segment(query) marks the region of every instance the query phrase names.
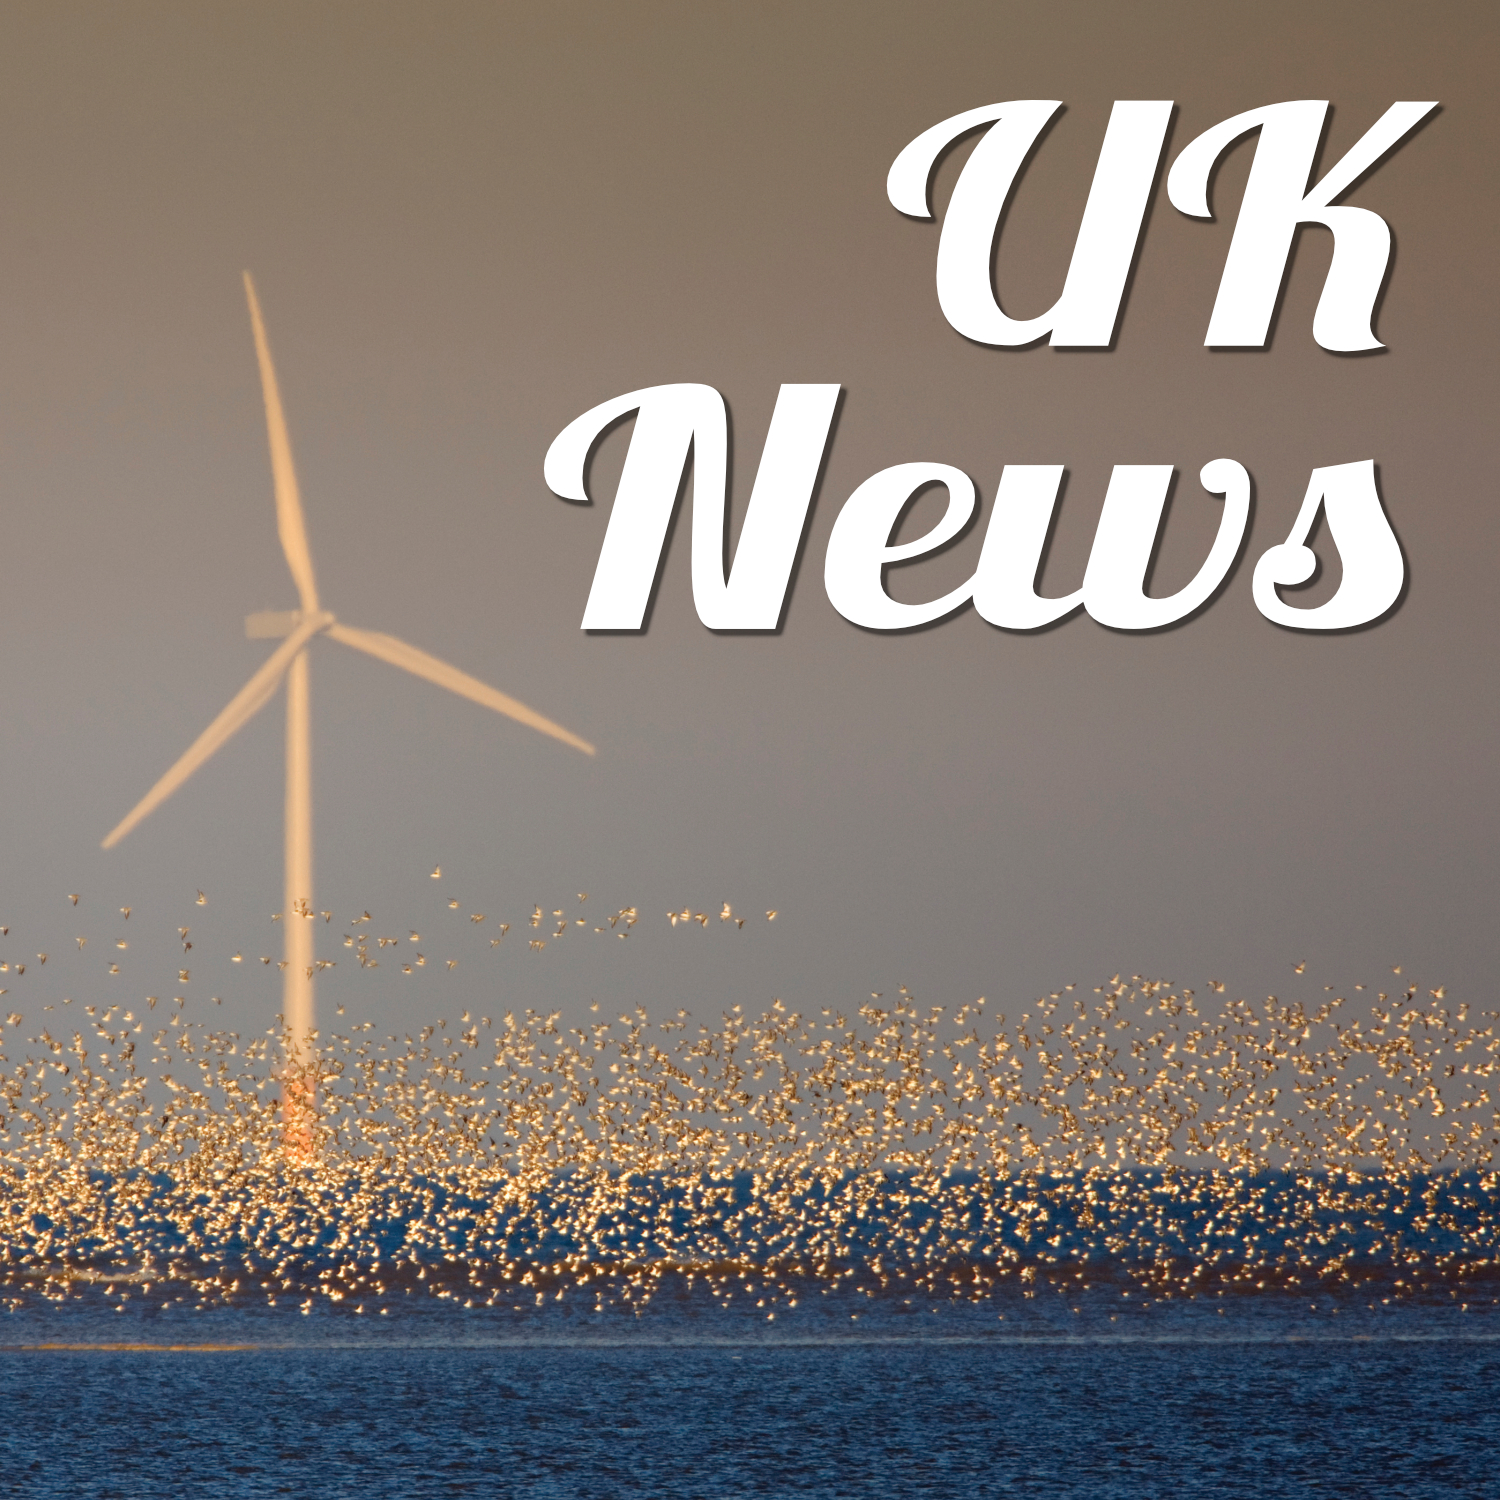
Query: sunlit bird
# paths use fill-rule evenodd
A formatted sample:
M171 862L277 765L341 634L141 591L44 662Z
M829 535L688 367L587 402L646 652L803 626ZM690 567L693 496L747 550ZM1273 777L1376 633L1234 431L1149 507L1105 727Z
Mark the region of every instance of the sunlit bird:
M389 635L344 625L321 606L279 390L253 281L247 272L244 279L265 404L278 533L301 602L298 610L254 613L245 620L249 639L281 639L281 644L187 751L103 841L103 847L112 848L179 787L270 700L284 678L287 685L285 837L285 909L310 913L312 889L312 834L308 644L321 635L410 672L592 756L596 747L520 702L419 649ZM286 921L283 1014L292 1039L293 1061L300 1060L315 1023L313 933L307 922Z

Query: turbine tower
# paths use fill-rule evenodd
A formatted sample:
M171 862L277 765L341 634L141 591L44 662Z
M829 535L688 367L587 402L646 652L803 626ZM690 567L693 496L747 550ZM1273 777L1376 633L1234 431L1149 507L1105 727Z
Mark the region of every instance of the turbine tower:
M315 1023L312 875L312 834L308 646L315 636L325 636L423 678L593 756L596 747L514 699L393 636L343 625L320 602L279 390L253 282L247 271L244 278L264 395L279 538L301 601L297 611L255 613L246 618L246 635L253 639L283 638L280 645L211 724L102 843L108 850L163 802L269 701L284 677L287 685L286 746L283 1014L290 1041L289 1069L308 1063Z

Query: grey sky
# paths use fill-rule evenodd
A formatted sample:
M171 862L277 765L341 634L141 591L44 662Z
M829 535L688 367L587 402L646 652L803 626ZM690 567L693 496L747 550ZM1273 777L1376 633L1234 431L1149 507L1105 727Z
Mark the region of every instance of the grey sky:
M935 1004L1098 982L1119 970L1283 992L1378 979L1394 963L1488 1006L1496 956L1494 349L1495 13L1481 4L908 6L46 5L0 11L0 507L5 521L2 912L15 953L57 955L9 986L20 1008L86 989L129 1004L174 982L176 927L195 926L193 995L222 994L234 1025L270 1024L277 986L226 958L280 952L281 707L275 703L169 804L108 855L97 844L268 654L241 632L245 612L295 603L276 540L259 392L239 272L255 271L282 382L324 599L346 621L406 638L531 704L601 746L595 762L326 642L313 655L318 902L343 920L368 907L379 932L423 931L427 968L360 973L342 950L319 1001L391 1020L505 1006L833 1004L906 983ZM1400 249L1377 327L1388 354L1339 359L1310 338L1329 237L1304 234L1272 348L1242 355L1201 348L1251 145L1220 170L1212 226L1176 214L1160 191L1114 352L999 351L966 343L943 322L932 287L938 228L903 219L885 202L885 169L908 139L947 115L1001 98L1058 97L1069 106L1024 178L1001 243L1001 292L1024 316L1056 296L1112 100L1167 96L1180 105L1169 150L1240 109L1308 95L1334 101L1326 167L1395 99L1441 99L1444 111L1352 195L1390 220ZM1112 463L1174 462L1183 475L1155 583L1166 592L1195 572L1219 515L1193 477L1216 456L1239 458L1257 485L1249 561L1285 534L1313 466L1372 457L1411 571L1406 604L1378 629L1330 639L1276 630L1253 610L1247 561L1222 599L1181 630L1130 638L1078 618L1034 638L997 632L971 613L910 637L859 632L821 592L822 550L842 499L879 467L932 458L972 473L987 506L1005 462L1065 462L1071 473L1046 589L1075 587ZM683 511L648 634L590 638L577 629L607 515L550 497L540 473L549 440L586 407L628 389L676 379L714 384L733 410L734 498L742 505L780 381L841 381L845 402L785 630L776 637L715 637L693 615ZM629 943L581 931L533 956L519 930L534 903L571 910L640 908ZM898 585L929 598L971 570L980 532ZM752 923L671 929L668 908L715 912L726 899ZM595 492L608 496L627 433L600 451ZM135 944L108 977L125 903Z

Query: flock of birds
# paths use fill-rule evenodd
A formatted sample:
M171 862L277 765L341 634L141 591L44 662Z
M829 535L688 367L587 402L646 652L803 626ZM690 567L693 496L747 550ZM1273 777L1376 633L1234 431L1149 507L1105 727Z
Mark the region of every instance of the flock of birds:
M627 939L641 918L637 906L623 907L597 920L571 915L561 907L548 910L536 903L525 925L545 935L528 938L529 951L539 953L558 940L580 931ZM403 974L410 975L428 966L428 958L419 949L403 962L402 937L395 935L374 936L375 950L370 950L372 915L367 909L348 923L352 930L342 934L342 947L351 950L360 968L370 970L380 968L382 951L394 948L393 961ZM707 929L712 914L687 907L666 913L671 927L695 922ZM317 910L304 900L293 903L291 917L331 924L333 912ZM748 918L736 915L730 903L724 902L716 916L741 931ZM503 921L493 924L496 935L488 940L490 949L501 948L513 924ZM307 971L308 978L337 966L337 958L316 958ZM0 960L0 974L25 975L28 963ZM288 967L288 962L261 953L258 963L279 973ZM193 951L189 925L176 929L184 953ZM119 954L131 947L129 938L118 936L110 940ZM123 973L117 956L105 966L110 977ZM177 970L178 984L185 985L191 981L190 967ZM468 922L476 926L488 920L486 913L470 912ZM446 957L440 967L451 972L459 967L459 958ZM406 943L422 943L421 932L409 928ZM460 912L464 903L450 896L445 902L449 909ZM89 937L80 935L74 940L80 953L89 945ZM236 965L246 962L246 954L236 951L229 960ZM49 956L46 951L36 954L37 966L45 966ZM208 898L200 888L194 901L204 907ZM774 909L765 911L765 919L773 923L780 913ZM281 923L287 914L278 911L270 916L273 923ZM132 907L120 907L120 916L128 923ZM76 908L81 896L69 892L68 901ZM153 1010L159 999L148 995L145 1002ZM9 936L10 926L0 924L0 937ZM578 892L580 906L589 899L587 892ZM434 868L432 878L441 878L441 867ZM0 986L0 996L10 993L8 986ZM61 1004L73 1004L68 997Z
M166 1007L64 1001L0 1016L0 1303L80 1294L198 1307L246 1298L387 1313L394 1297L426 1292L470 1306L528 1306L569 1297L642 1306L670 1282L770 1309L843 1287L982 1299L1002 1287L1083 1287L1112 1276L1157 1296L1273 1286L1376 1287L1396 1298L1438 1284L1474 1296L1500 1278L1500 1018L1405 981L1388 991L1257 1002L1120 974L1088 993L1067 985L1008 1018L984 998L952 1008L921 1003L908 989L806 1013L777 999L761 1012L653 1018L641 1007L567 1026L559 1013L471 1013L405 1034L377 1035L372 1021L323 1032L299 1070L279 1025L255 1037L204 1025L179 993ZM532 947L581 928L627 936L641 918L635 907L595 920L535 906ZM421 938L374 937L365 912L343 937L365 967ZM282 1099L316 1101L290 1133ZM690 907L669 913L673 926L714 920ZM726 903L716 918L743 926Z

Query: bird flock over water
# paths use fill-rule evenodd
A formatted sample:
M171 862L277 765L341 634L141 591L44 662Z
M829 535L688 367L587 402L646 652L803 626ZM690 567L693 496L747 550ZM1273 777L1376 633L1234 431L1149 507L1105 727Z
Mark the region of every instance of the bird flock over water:
M1121 1276L1151 1297L1305 1285L1398 1297L1437 1285L1465 1298L1500 1290L1500 1018L1393 973L1391 987L1249 1001L1214 979L1197 989L1137 976L1055 990L1019 1007L981 998L945 1007L900 988L846 1005L722 1005L700 1014L591 1007L586 1021L471 1002L455 1019L392 1032L341 1018L299 1053L277 1022L254 1036L208 1025L181 994L113 1002L106 972L98 996L22 1005L22 976L49 955L1 961L0 1136L0 1303L101 1293L123 1306L203 1307L244 1300L382 1315L396 1299L427 1293L467 1307L522 1307L560 1299L642 1308L671 1283L775 1311L841 1287L983 1299L1001 1288L1078 1287ZM496 947L514 927L533 952L573 934L628 936L645 919L635 906L593 918L537 903L512 925L446 900ZM381 934L366 911L340 932L360 967L425 965L416 928ZM746 918L719 904L668 911L671 926L742 928ZM110 936L106 970L117 968L130 938ZM186 990L195 936L178 928ZM332 930L332 912L286 912ZM314 1101L290 1129L288 1100Z

